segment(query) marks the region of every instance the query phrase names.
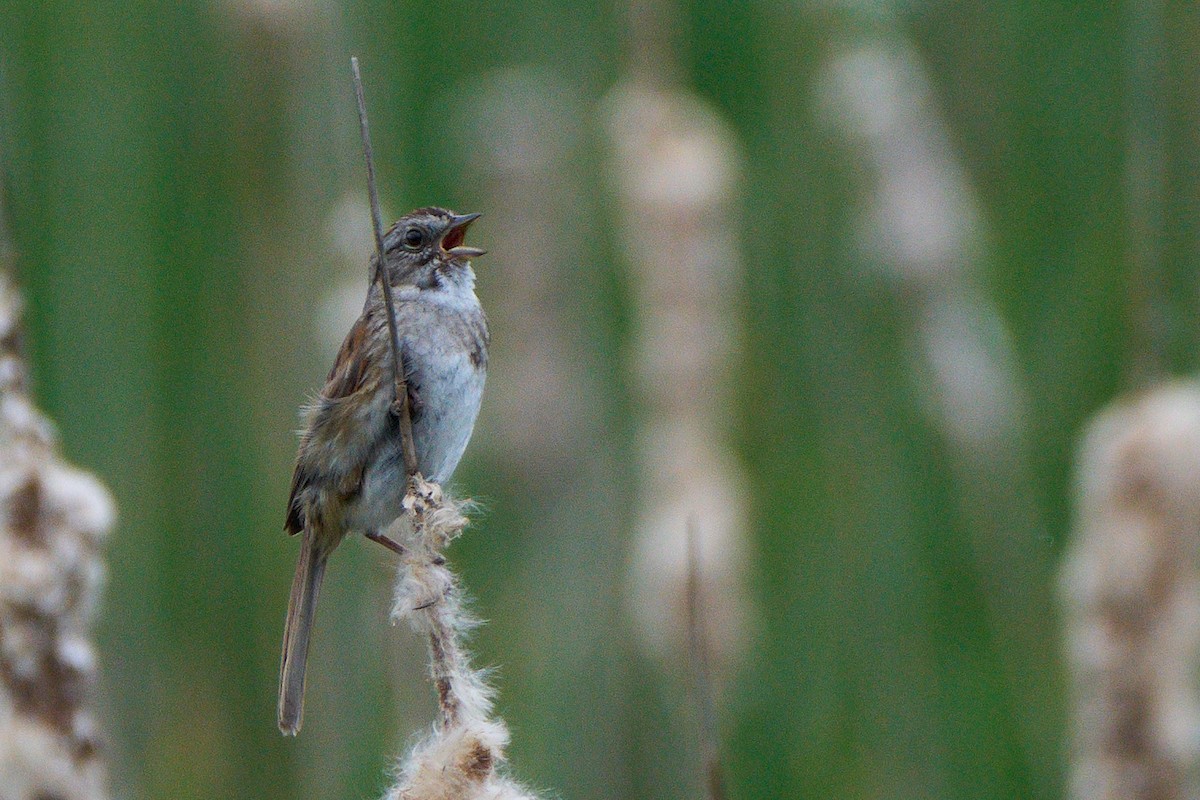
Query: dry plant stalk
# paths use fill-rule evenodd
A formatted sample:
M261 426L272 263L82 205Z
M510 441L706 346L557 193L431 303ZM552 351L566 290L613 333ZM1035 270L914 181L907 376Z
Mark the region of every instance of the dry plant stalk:
M1079 456L1077 527L1061 578L1073 696L1072 758L1070 796L1079 800L1170 800L1197 797L1196 772L1200 707L1195 685L1195 667L1200 635L1200 571L1196 560L1200 539L1200 384L1177 382L1124 399L1099 415L1090 426Z
M391 284L384 271L385 259L384 231L375 175L373 152L369 134L369 125L359 64L356 57L352 57L351 62L367 179L369 199L372 215L372 226L376 250L376 268L370 280L379 282L383 295L392 357L391 361L394 389L393 414L398 418L404 459L407 475L415 475L418 471L413 439L412 421L407 398L406 381L401 363L401 351Z
M532 800L534 795L499 773L509 732L501 719L491 717L491 690L480 671L472 667L462 637L478 623L464 611L457 581L442 552L468 523L460 504L444 496L439 485L416 479L404 501L404 521L410 529L404 540L407 552L402 561L392 617L395 622L406 620L429 641L431 677L437 689L439 712L431 733L415 746L399 767L399 781L385 794L385 800Z
M114 505L106 489L93 477L66 464L58 454L53 426L32 404L21 346L21 299L6 274L0 270L0 579L0 796L7 800L102 800L108 797L105 765L98 748L98 733L93 708L97 667L90 626L105 576L100 547L114 520Z

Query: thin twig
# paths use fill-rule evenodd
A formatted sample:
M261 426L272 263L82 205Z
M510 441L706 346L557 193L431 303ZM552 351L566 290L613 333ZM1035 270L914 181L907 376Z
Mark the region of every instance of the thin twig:
M705 795L708 800L722 800L726 797L723 774L720 763L715 701L709 654L702 619L704 599L702 591L697 522L695 516L690 516L687 523L687 628L693 696L699 727L699 741L701 766L705 787Z
M384 298L393 357L393 372L395 395L392 409L399 421L406 471L410 478L416 474L418 468L413 438L406 383L403 371L398 331L390 282L385 275L385 254L382 218L378 196L365 100L359 65L357 57L352 57L351 62L367 175L367 179L377 257L376 271L372 279L379 279Z

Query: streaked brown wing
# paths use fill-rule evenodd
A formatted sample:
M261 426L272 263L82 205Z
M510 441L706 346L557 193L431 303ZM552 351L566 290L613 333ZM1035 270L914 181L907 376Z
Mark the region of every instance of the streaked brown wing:
M322 398L337 399L348 396L359 390L368 371L367 344L369 329L366 314L359 316L345 338L327 378L327 382L321 393Z
M364 314L358 318L345 338L319 397L307 418L307 427L301 439L288 502L285 529L289 534L299 533L305 526L304 512L299 497L300 493L316 479L318 473L308 462L307 454L314 436L321 436L327 429L339 427L338 415L346 416L348 398L364 389L374 390L378 382L378 376L371 368L368 350L369 324Z

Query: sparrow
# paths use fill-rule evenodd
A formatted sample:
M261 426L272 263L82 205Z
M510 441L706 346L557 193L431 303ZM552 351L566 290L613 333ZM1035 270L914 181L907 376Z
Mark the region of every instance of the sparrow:
M377 256L371 257L373 279L362 312L348 333L318 398L303 411L303 426L284 527L289 534L302 534L301 551L292 585L283 640L278 711L278 726L285 735L297 735L302 723L306 663L318 595L329 556L347 534L356 531L395 550L400 548L382 533L400 515L408 481L398 416L393 411L395 386L392 349ZM385 234L383 278L390 281L418 473L439 485L451 477L470 439L480 405L487 368L489 333L486 318L474 290L475 277L469 260L486 252L463 244L467 228L480 214L456 214L443 208L426 207L403 216Z

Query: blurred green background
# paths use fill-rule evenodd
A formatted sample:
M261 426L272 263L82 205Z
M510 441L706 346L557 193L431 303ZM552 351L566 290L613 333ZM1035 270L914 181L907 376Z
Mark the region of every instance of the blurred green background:
M630 620L627 576L638 491L634 441L644 408L631 376L638 326L621 234L654 247L656 230L619 233L605 98L629 75L630 12L621 3L220 1L181 3L0 2L0 160L4 209L26 302L38 401L57 422L68 457L103 477L121 508L100 630L105 718L118 797L364 798L380 795L392 760L433 717L420 639L387 623L392 559L380 547L349 541L333 561L317 629L304 734L284 741L274 726L279 638L297 544L281 532L300 404L318 387L364 287L369 221L347 60L362 60L386 218L427 203L486 213L470 238L496 253L475 262L497 345L483 417L455 483L487 509L450 553L487 624L473 639L479 664L497 666L498 709L511 727L514 775L564 798L697 796L696 740L680 675L641 651ZM731 797L1052 799L1064 795L1066 713L1053 576L1071 526L1071 458L1082 424L1119 390L1157 370L1190 371L1196 359L1199 16L1184 3L680 1L657 9L670 23L649 43L672 87L723 117L739 155L738 213L721 222L740 246L734 306L745 332L733 372L731 442L748 487L750 642L721 701L722 748ZM547 455L508 403L514 347L548 348L573 378L529 415L556 432ZM936 246L927 271L905 268L905 233L885 220L944 176L948 206L916 209L936 230L908 234ZM519 279L490 264L521 263L529 247L554 268Z

